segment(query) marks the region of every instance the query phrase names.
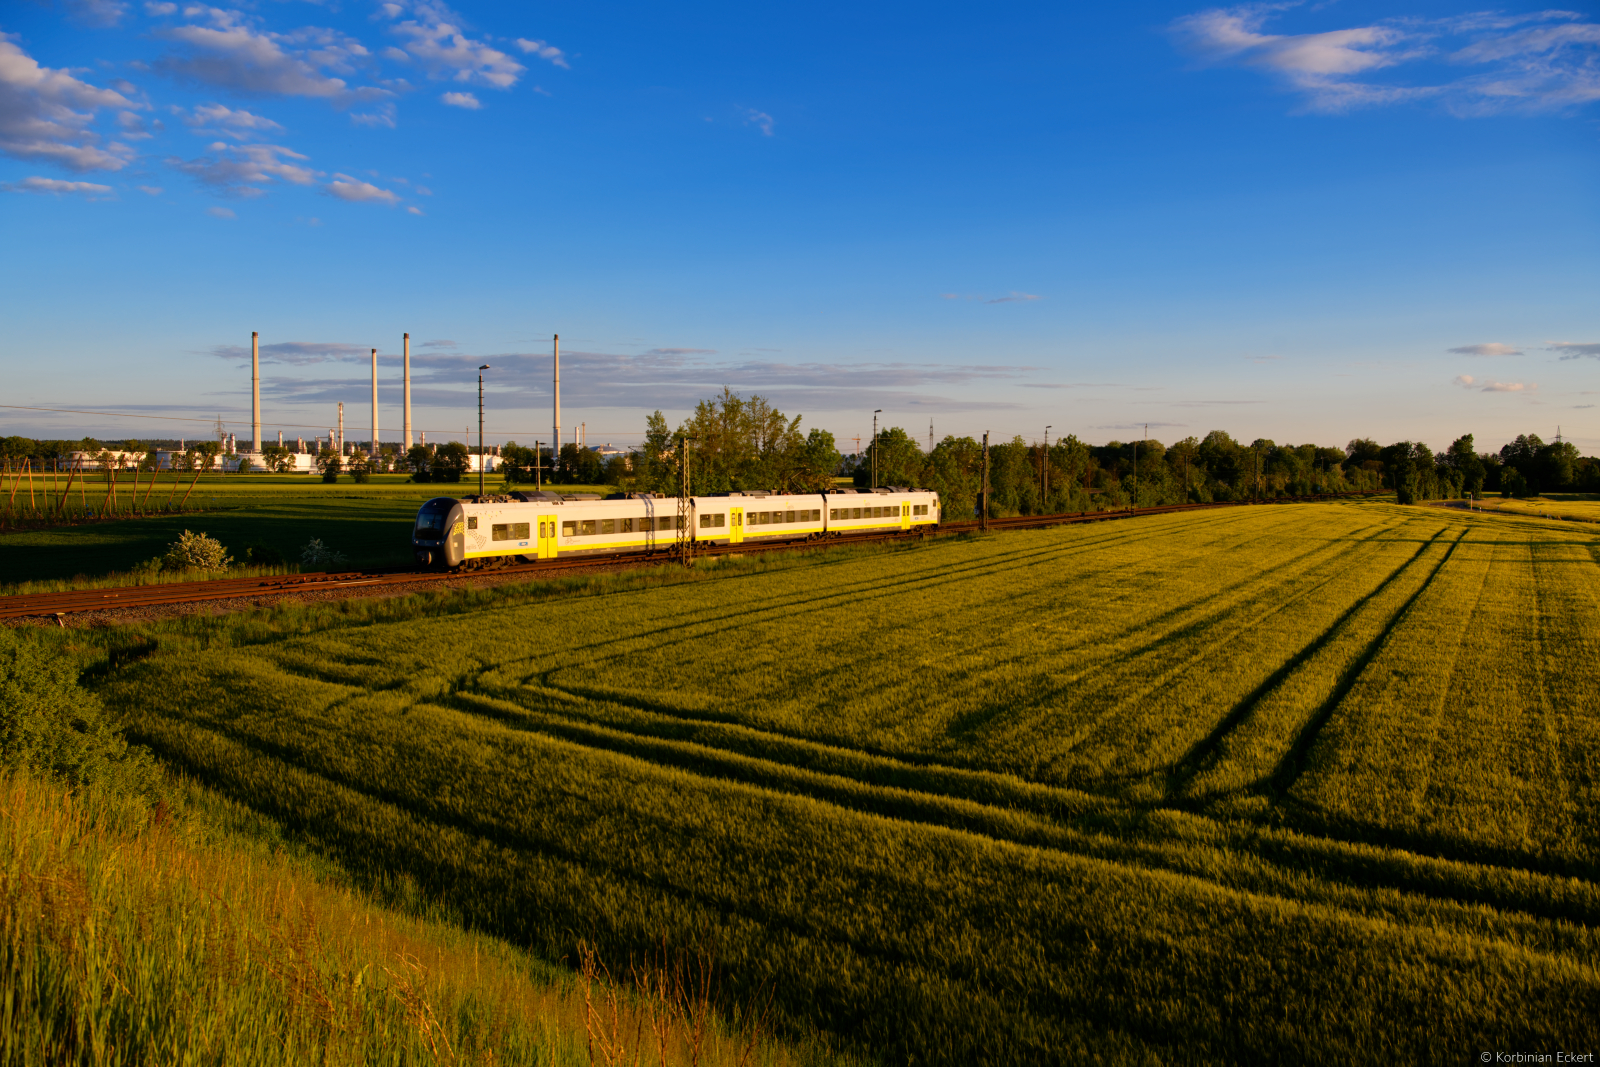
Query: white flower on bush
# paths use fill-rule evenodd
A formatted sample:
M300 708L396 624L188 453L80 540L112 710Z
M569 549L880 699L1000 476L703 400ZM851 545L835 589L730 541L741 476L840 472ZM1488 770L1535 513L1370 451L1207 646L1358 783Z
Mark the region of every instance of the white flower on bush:
M320 539L313 538L301 551L301 565L310 567L329 566L345 563L346 559L344 555L323 544Z
M185 530L178 541L171 543L162 561L165 570L219 570L226 569L233 561L223 545L203 532L195 533Z

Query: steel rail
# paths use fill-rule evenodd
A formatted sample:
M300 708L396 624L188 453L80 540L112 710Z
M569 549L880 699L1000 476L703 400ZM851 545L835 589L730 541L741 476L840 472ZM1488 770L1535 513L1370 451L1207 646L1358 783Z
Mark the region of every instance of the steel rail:
M676 553L659 551L571 557L525 563L447 571L375 568L366 570L182 582L0 597L0 620L64 615L95 611L340 590L383 585L418 584L477 577L529 576L602 566L635 566L676 562ZM976 519L929 528L840 534L783 542L714 545L694 550L697 557L735 556L753 552L806 551L855 544L880 543L977 532L982 526ZM990 520L990 529L1013 530L1121 520L1190 511L1254 505L1255 500L1167 505L1111 511L1010 517ZM1278 498L1261 502L1271 504L1321 501L1375 495L1367 492Z

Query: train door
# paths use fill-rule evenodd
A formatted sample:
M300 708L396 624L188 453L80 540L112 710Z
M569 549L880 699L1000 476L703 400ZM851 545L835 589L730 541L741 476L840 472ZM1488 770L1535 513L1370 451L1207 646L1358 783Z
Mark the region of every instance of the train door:
M744 513L742 508L731 508L729 520L729 544L742 544L743 528L743 519Z
M538 522L538 545L537 558L542 559L556 558L557 552L557 537L558 527L556 515L540 516Z
M911 504L908 502L902 502L901 507L901 530L909 530L911 523Z

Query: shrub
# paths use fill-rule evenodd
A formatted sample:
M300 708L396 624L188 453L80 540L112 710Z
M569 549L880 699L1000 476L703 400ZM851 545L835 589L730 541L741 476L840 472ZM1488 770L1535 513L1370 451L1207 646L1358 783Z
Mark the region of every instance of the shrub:
M198 569L203 570L222 570L234 561L221 543L202 532L197 534L185 530L178 541L170 544L163 560L164 568L171 570Z
M144 749L129 745L111 723L97 697L79 685L77 667L60 652L22 630L0 626L0 766L33 770L73 786L102 785L120 792L149 792L159 780L152 757Z
M347 561L344 555L323 544L320 539L313 538L301 551L301 565L311 567L322 567L342 564Z

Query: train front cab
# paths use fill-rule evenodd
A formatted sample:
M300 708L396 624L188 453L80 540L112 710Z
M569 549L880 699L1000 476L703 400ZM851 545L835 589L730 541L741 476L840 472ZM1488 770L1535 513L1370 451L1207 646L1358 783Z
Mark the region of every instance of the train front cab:
M461 501L447 496L427 500L419 509L413 531L414 558L419 565L446 568L458 567L464 560L466 550L465 537L466 523Z

